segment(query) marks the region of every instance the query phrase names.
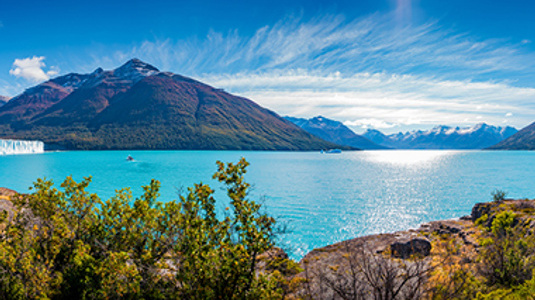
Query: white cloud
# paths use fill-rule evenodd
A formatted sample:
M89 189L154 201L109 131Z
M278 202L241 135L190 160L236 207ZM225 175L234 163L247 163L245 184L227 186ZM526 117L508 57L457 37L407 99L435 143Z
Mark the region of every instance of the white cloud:
M513 115L513 113L509 112L505 114L505 117L512 117Z
M498 82L482 82L443 80L431 77L378 73L360 73L345 76L337 72L324 74L302 70L291 70L259 73L226 74L205 76L202 80L210 84L247 97L283 115L306 117L321 115L338 120L355 127L368 127L388 129L399 128L406 128L412 125L429 126L440 124L449 125L472 125L483 121L493 124L502 123L504 110L515 116L510 123L517 127L522 127L532 122L535 114L535 88L521 88Z
M45 58L44 56L34 56L30 57L21 59L15 59L12 68L9 72L12 76L21 77L32 82L39 82L47 80L52 76L59 74L56 68L51 69L46 72L42 69L46 66L44 62Z
M389 123L379 119L369 118L367 119L361 119L353 121L347 121L343 122L345 126L356 127L360 127L365 129L370 128L380 129L391 128L397 126L397 124Z

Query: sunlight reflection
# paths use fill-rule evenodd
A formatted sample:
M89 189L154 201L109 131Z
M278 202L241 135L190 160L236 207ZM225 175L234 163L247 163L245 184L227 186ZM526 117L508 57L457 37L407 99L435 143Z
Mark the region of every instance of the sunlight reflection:
M425 150L427 151L417 150L391 150L386 151L366 151L366 155L364 157L365 160L376 163L380 163L400 165L408 165L412 166L421 164L425 164L436 161L446 156L452 155L455 151L447 151L441 150L433 151Z

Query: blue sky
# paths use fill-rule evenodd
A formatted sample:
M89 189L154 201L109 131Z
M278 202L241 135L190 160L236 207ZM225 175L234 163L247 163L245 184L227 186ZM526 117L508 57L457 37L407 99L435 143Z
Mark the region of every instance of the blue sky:
M191 76L236 94L243 95L283 115L310 117L320 114L343 122L359 133L366 128L375 128L388 132L430 128L435 125L467 126L482 122L523 127L535 120L535 19L535 1L442 1L420 0L304 1L99 1L45 1L3 0L0 5L0 95L16 96L26 88L52 77L72 72L90 72L98 67L113 69L133 57L138 57L164 70Z

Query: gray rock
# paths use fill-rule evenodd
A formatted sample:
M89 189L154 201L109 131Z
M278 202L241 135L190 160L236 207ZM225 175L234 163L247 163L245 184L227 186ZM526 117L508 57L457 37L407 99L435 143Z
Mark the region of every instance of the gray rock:
M431 249L431 245L430 241L424 238L417 237L419 238L403 238L398 240L390 245L391 251L393 257L405 259L409 258L414 255L429 256Z

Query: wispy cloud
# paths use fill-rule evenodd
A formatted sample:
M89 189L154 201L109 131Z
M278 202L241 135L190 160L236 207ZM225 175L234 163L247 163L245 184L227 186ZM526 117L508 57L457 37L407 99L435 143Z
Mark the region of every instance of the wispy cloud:
M400 74L427 74L432 73L436 76L444 76L450 79L473 79L477 77L484 78L490 74L494 77L522 73L534 74L535 54L526 52L521 43L513 44L503 40L482 40L474 38L466 33L460 33L441 27L438 22L430 22L416 26L407 25L399 26L394 15L375 15L347 22L342 16L328 16L307 21L293 17L287 18L273 25L259 28L253 36L241 36L236 30L224 34L212 31L203 39L194 39L175 41L171 39L150 41L119 51L98 61L119 63L133 56L148 60L165 69L193 75L208 73L230 73L250 71L262 72L277 69L296 69L319 70L326 72L386 72Z
M57 69L53 68L45 72L43 69L46 66L44 62L45 58L44 56L34 56L30 57L21 59L15 59L12 68L9 73L14 76L23 78L29 81L34 83L43 81L48 80L52 76L58 75Z
M346 121L345 120L344 125L352 127L359 127L365 129L369 128L382 129L386 129L394 127L395 127L399 124L388 123L382 120L377 119L373 118L369 118L367 119L361 119L353 121Z
M17 83L13 84L1 79L0 80L0 96L9 96L16 95L18 91L19 92L24 88L23 86Z
M512 124L520 128L531 122L535 107L532 103L535 93L532 88L522 86L521 79L535 76L535 54L527 51L523 44L494 39L483 40L442 27L438 22L429 22L416 26L406 25L398 20L397 15L382 15L376 14L361 19L349 21L340 16L328 16L307 21L292 16L273 25L260 28L251 36L241 36L236 30L226 33L210 32L205 39L146 41L127 50L116 51L114 55L98 59L99 63L115 66L132 57L139 57L164 69L196 77L211 84L248 97L281 114L308 117L320 114L346 122L356 128L374 127L391 129L440 124L462 125L483 122ZM506 111L515 114L504 118Z
M426 126L430 127L437 124L454 125L470 125L484 121L494 124L501 124L507 118L506 123L519 127L524 126L531 122L535 111L535 89L515 87L502 82L475 82L467 80L459 81L446 80L423 76L390 74L384 73L361 73L345 76L338 72L324 75L303 70L297 71L277 71L262 73L247 73L207 76L202 79L216 86L225 87L230 91L254 99L264 106L274 109L280 113L302 117L312 116L320 114L342 121L356 129L363 128L377 128L386 129L403 128L411 125Z
M133 57L138 57L162 69L198 78L211 84L248 97L284 115L307 117L321 114L357 127L397 128L441 124L452 125L471 124L483 121L491 123L506 123L521 127L530 123L535 112L534 97L535 55L525 45L527 41L517 42L495 39L482 39L442 26L438 20L416 25L400 22L399 17L404 11L386 15L376 14L354 20L347 20L343 16L333 15L307 20L297 17L288 17L272 25L260 28L250 36L245 36L236 31L223 33L211 31L204 38L151 40L118 49L114 46L101 46L98 50L92 49L88 56L92 57L81 70L79 54L75 55L76 72L90 71L99 66L109 69L118 66ZM42 69L42 59L33 57L39 61L34 78L44 78L48 75ZM20 72L14 64L13 72Z

